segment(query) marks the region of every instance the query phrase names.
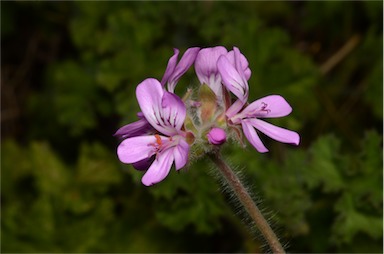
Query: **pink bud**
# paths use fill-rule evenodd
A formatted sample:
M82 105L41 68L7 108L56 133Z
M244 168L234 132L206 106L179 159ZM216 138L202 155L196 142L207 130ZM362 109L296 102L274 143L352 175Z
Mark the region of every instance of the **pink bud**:
M213 127L207 135L208 140L211 144L215 145L219 145L223 144L226 140L226 134L224 130L220 128L216 128L216 126L214 129Z

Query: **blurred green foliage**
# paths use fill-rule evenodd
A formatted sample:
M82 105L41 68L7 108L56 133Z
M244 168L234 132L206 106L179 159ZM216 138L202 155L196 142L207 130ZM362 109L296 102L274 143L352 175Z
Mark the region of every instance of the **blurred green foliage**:
M270 149L270 154L259 154L249 146L245 149L230 144L223 147L223 153L231 164L240 168L244 179L261 200L266 214L273 214L270 219L289 248L289 252L382 252L383 226L382 124L383 104L382 69L382 2L338 2L42 2L4 2L1 9L2 61L2 108L1 191L2 209L1 234L2 252L261 252L263 243L253 237L242 224L242 218L231 197L221 191L209 161L202 159L178 173L173 170L164 182L146 189L140 182L142 173L118 161L115 152L118 142L112 136L115 130L122 125L136 120L136 113L139 109L135 97L135 86L147 77L161 78L174 46L183 50L192 46L238 46L251 63L250 100L272 94L282 94L295 109L290 116L270 122L299 132L303 141L298 148L264 139ZM320 71L351 38L358 38L358 43L336 66L325 72ZM180 83L175 91L180 94L197 83L192 70Z

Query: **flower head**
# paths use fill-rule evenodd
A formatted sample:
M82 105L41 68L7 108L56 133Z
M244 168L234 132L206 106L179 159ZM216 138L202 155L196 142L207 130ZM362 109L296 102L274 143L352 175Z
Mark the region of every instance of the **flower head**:
M281 95L272 95L264 97L248 104L249 90L248 82L251 76L251 72L248 61L236 46L230 51L221 46L209 48L200 49L196 47L187 49L178 63L179 50L174 48L174 55L170 58L161 82L153 78L149 78L140 83L136 89L136 96L141 110L138 114L139 120L120 128L114 135L124 139L117 148L118 157L124 163L132 164L136 169L146 171L142 179L143 184L149 186L162 181L168 174L174 164L176 171L184 167L188 162L190 153L196 158L216 150L229 139L233 138L242 141L243 134L256 150L263 153L268 151L259 137L258 131L280 142L298 145L300 141L300 137L296 132L273 125L261 119L281 117L291 114L292 108ZM192 89L188 89L182 100L174 93L175 87L180 78L193 64L198 78L201 84L197 90L197 95Z
M186 114L186 109L181 99L174 94L165 91L160 83L154 79L146 79L136 88L136 95L141 109L145 118L148 122L159 134L130 137L124 140L119 146L117 150L118 157L122 162L131 164L137 163L145 169L154 155L154 159L142 179L143 184L148 186L162 181L168 174L174 161L177 170L185 166L188 160L189 146L185 139L185 133L181 130Z

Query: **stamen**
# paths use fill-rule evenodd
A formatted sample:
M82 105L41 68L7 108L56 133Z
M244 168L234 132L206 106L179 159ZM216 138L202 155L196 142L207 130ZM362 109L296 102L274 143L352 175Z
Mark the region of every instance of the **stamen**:
M268 107L268 104L263 102L262 102L262 106L260 111L268 112L267 113L267 114L271 112L271 110L266 108Z
M157 134L155 134L156 142L160 147L162 145L162 141L160 136Z
M150 143L147 145L153 147L153 151L156 155L156 160L157 158L157 157L162 151L167 149L175 145L177 145L177 142L173 142L176 141L171 138L173 137L168 137L169 141L169 143L167 139L166 142L163 142L163 140L160 135L156 134L154 136L156 140L152 143Z

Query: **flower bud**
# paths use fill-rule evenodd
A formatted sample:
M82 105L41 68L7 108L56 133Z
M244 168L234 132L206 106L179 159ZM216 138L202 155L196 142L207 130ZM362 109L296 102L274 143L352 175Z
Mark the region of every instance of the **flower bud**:
M209 143L210 143L214 145L219 145L223 144L226 140L226 134L224 130L223 129L214 127L214 128L211 129L207 135L207 136Z

